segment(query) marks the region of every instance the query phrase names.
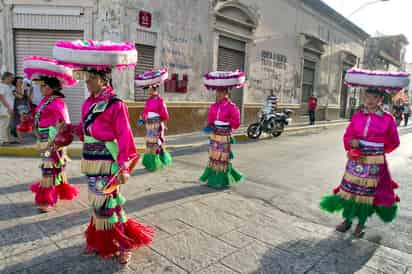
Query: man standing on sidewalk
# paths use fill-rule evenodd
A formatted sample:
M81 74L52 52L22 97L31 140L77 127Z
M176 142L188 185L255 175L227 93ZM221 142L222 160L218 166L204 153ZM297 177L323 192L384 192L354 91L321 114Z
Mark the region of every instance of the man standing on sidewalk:
M310 122L310 125L314 125L315 123L315 114L317 107L317 98L313 95L311 95L308 99L308 110Z
M14 80L14 76L11 72L6 72L1 76L0 91L0 144L6 144L10 142L10 120L13 115L14 99L12 87L12 84Z
M410 106L408 103L405 103L403 106L404 110L403 108L404 120L404 126L407 127L408 125L408 121L411 113Z

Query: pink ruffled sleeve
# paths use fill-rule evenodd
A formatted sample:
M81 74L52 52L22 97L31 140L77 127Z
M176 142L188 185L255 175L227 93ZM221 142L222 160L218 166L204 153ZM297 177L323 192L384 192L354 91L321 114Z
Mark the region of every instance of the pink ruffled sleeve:
M214 125L214 123L216 119L216 104L212 104L209 109L208 116L208 124L210 125Z
M63 120L66 124L70 123L70 120L68 108L66 103L62 100L61 116L62 122Z
M231 127L232 129L236 129L239 128L240 124L240 111L238 107L234 104L231 104L231 108L230 112L231 122L230 120Z
M145 103L144 108L142 113L142 117L145 121L146 120L148 115L150 102L151 100L151 98L149 98Z
M118 148L119 152L117 161L120 167L121 166L132 158L137 157L138 155L136 148L132 131L130 126L128 110L126 106L123 102L117 102L112 105L113 123L114 134L118 144Z
M395 150L400 144L400 140L397 127L394 119L391 115L388 119L389 123L387 133L385 134L385 138L384 147L385 153L389 153Z
M162 121L166 121L169 120L169 115L166 104L165 104L163 99L162 98L158 98L159 115L160 115Z
M68 110L67 106L65 102L62 98L57 98L45 109L48 109L50 114L48 114L48 120L54 124L58 122L65 122L66 124L70 123L70 119Z
M346 129L345 133L343 137L343 141L345 150L348 151L351 149L351 145L350 144L351 140L355 138L356 136L355 130L354 127L354 122L357 117L357 115L352 116L352 120Z

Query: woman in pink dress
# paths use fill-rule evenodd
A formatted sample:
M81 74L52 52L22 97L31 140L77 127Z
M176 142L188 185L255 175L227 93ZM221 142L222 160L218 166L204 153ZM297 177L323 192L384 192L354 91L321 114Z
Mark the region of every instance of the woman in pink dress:
M43 76L39 80L43 97L36 109L35 120L35 126L40 144L40 149L42 160L41 168L43 176L40 182L35 183L31 185L31 190L35 195L35 201L40 211L47 212L56 205L58 198L68 200L74 199L79 193L78 188L69 184L65 170L67 162L67 157L64 148L52 149L52 145L58 130L57 128L59 123L70 123L67 105L63 99L64 95L60 92L62 88L59 79L51 77Z
M210 137L209 158L209 162L200 179L202 182L207 182L208 186L218 189L226 188L233 184L241 182L243 180L244 176L232 167L231 161L234 157L231 146L234 142L234 140L231 136L233 130L239 128L240 124L240 112L238 107L230 100L228 88L223 88L216 91L216 103L212 104L208 113L207 129L213 131Z
M329 213L342 212L343 222L335 228L340 232L346 232L351 228L353 221L357 219L358 223L354 232L354 237L363 237L366 221L375 213L385 223L393 221L397 214L399 198L393 191L399 186L390 176L385 154L390 153L398 147L400 142L395 120L391 114L381 109L384 92L376 89L367 89L365 95L365 107L353 115L351 122L347 128L343 138L344 147L348 154L348 160L344 176L339 186L334 190L334 194L323 197L320 204L321 208Z
M169 152L164 149L163 145L165 141L165 137L164 133L165 127L164 123L169 120L169 116L166 104L164 102L163 98L159 95L158 84L154 85L146 86L145 89L149 89L150 97L145 103L144 109L141 118L146 126L146 151L143 157L142 163L146 169L152 172L168 166L172 164L172 158Z
M87 253L95 252L104 258L118 255L119 263L127 264L131 256L131 250L150 243L152 240L154 231L152 227L141 224L126 215L124 208L126 200L120 192L119 186L107 192L108 187L113 180L117 180L121 184L126 183L139 157L135 144L129 121L129 114L126 104L116 96L110 84L111 71L90 69L86 74L86 84L91 96L84 103L82 109L82 121L80 125L80 137L83 142L83 156L81 164L81 170L88 177L89 189L89 202L92 208L92 216L88 227L86 231Z
M116 256L120 264L127 264L131 258L132 250L151 243L154 235L154 229L127 216L124 208L127 199L122 195L120 186L127 182L139 158L130 125L127 105L116 95L111 84L112 71L116 68L120 69L136 66L137 54L134 44L128 43L113 43L109 41L89 41L60 41L56 43L54 54L56 59L74 66L78 77L84 80L90 95L82 105L82 117L80 125L73 127L83 142L83 156L81 162L81 170L88 178L88 198L91 211L91 218L85 234L86 240L85 254L96 253L104 258Z

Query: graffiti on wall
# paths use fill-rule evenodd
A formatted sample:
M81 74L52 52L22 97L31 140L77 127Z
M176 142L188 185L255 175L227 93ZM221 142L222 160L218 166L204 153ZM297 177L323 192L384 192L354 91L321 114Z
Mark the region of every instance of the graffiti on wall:
M268 50L262 50L257 55L255 61L251 65L251 75L249 78L249 87L253 92L250 93L249 98L251 101L256 102L262 101L268 95L272 92L279 97L282 103L294 103L297 99L297 94L296 87L299 80L297 69L294 65L289 65L287 56Z
M172 71L170 79L165 84L165 91L170 92L185 93L188 91L189 79L193 79L196 69L194 61L197 59L195 54L201 51L200 47L202 46L203 42L200 34L196 35L194 31L182 28L180 32L172 31L174 32L165 32L164 34L163 44L160 51L161 53L161 65L169 67Z
M193 55L197 48L201 46L203 42L200 34L194 35L192 30L188 30L183 28L181 32L177 34L176 30L163 33L163 45L161 49L161 62L162 66L166 66L180 70L188 70L192 69L192 64L194 59Z

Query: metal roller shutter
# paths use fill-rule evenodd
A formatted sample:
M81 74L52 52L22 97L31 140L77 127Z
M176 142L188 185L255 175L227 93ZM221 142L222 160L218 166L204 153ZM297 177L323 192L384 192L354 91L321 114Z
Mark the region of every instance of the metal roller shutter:
M14 32L16 75L23 75L23 59L25 56L36 55L52 58L52 50L54 45L57 40L79 40L83 39L83 31L43 30L15 29ZM65 100L68 105L70 116L72 122L79 122L81 115L81 106L85 98L85 87L84 83L80 83L73 88L66 88L62 91L66 96Z
M154 69L154 63L155 47L152 46L136 44L136 48L138 52L138 63L135 69L135 75L141 74L145 72L146 71ZM148 98L148 94L144 92L145 91L141 88L140 88L135 85L135 101L143 101L147 99Z
M218 71L229 71L240 70L244 71L244 64L245 56L244 52L236 50L230 49L220 46L219 45L218 56L218 63L217 67ZM231 94L231 98L235 103L241 110L243 94L243 89L235 89Z

